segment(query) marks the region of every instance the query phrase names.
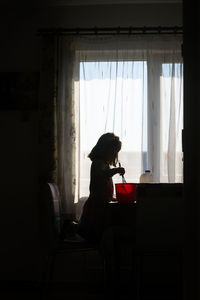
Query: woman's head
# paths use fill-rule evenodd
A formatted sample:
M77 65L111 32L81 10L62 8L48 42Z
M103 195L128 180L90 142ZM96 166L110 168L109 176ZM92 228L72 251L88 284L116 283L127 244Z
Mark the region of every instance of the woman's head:
M118 160L118 152L120 151L121 147L121 141L120 141L118 136L117 136L113 133L105 133L107 134L103 134L99 139L97 143L92 150L88 156L92 161L95 159L103 159L109 162L109 164L116 166L116 164Z

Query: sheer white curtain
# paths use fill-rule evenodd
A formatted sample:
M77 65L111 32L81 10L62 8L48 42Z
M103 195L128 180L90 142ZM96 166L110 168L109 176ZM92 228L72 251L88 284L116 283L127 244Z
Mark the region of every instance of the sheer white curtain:
M122 149L119 155L120 162L126 169L125 177L127 181L138 182L140 174L146 169L151 169L153 174L154 182L182 182L183 171L181 137L183 122L183 70L181 54L181 37L162 36L141 37L83 39L79 41L77 59L80 63L80 139L80 197L88 196L90 162L87 156L101 134L108 132L113 132L119 136L122 142ZM122 181L120 177L115 176L115 182Z
M119 136L122 142L122 149L119 155L120 162L126 170L125 177L127 181L138 182L140 174L147 168L152 170L154 182L181 182L183 178L181 130L183 126L183 70L181 52L181 36L140 36L118 37L100 37L79 37L71 39L62 37L59 49L57 111L58 159L58 182L61 187L63 202L66 213L74 213L74 203L80 199L88 196L89 192L90 161L87 155L103 133L110 131ZM121 181L120 177L115 176L115 181Z
M147 127L146 117L147 111L147 66L146 61L118 61L84 62L80 62L80 164L80 196L84 196L88 194L89 174L90 162L87 156L99 137L106 132L113 132L120 137L122 144L122 149L119 154L120 163L126 168L126 179L131 182L137 182L141 173L141 169L146 166L146 161L147 145L146 141ZM121 179L118 175L113 178L116 181Z

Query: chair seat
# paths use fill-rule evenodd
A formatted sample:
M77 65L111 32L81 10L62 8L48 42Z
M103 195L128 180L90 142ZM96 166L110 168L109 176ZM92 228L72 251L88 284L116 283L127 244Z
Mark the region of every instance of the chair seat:
M82 251L80 252L89 251L95 251L97 250L97 246L87 241L77 234L75 236L68 238L62 239L64 240L59 240L55 246L54 251L55 249L56 253L65 253L73 251Z

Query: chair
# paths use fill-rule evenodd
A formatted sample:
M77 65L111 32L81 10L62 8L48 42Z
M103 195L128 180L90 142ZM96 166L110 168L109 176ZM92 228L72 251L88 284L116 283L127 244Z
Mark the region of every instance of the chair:
M54 237L53 240L53 244L51 248L48 252L47 257L45 270L43 288L44 286L43 293L43 297L45 298L47 294L50 283L53 281L53 277L55 268L55 264L57 255L62 254L66 254L72 252L83 252L98 251L97 246L88 242L81 237L76 233L76 229L77 223L76 221L72 221L64 222L62 216L62 211L59 192L58 187L55 183L47 183L47 190L49 202L50 210L52 213L52 217L53 233Z
M143 276L143 262L145 257L162 257L166 260L171 261L172 257L177 257L176 261L179 265L179 270L177 278L177 299L182 299L182 281L183 235L183 200L182 196L183 184L138 184L137 197L136 220L136 246L134 250L134 255L137 259L137 268L136 272L137 280L137 299L141 299L141 289Z

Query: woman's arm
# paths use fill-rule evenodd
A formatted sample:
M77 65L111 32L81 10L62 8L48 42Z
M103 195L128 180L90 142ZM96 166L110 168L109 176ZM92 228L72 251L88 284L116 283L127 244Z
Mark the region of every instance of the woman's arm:
M110 169L106 163L100 160L95 160L97 161L93 161L92 166L92 172L93 176L102 176L111 177L115 175L116 174L124 175L125 173L125 169L121 167L113 168Z
M124 175L125 173L125 169L121 167L116 167L118 168L114 168L106 170L105 169L105 174L110 177L114 176L116 174Z

